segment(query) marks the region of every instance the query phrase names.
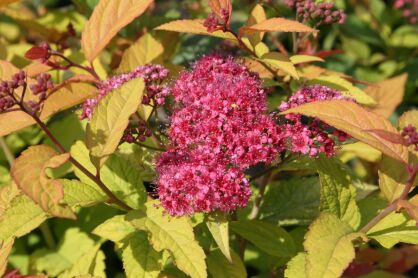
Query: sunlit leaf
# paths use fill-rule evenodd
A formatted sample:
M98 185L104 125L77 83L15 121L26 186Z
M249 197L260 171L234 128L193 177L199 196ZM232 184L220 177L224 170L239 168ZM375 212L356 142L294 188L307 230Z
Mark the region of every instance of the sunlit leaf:
M246 26L241 28L240 32L318 32L314 29L297 21L287 19L283 18L271 18L250 26Z
M20 155L15 161L11 170L12 177L20 189L33 200L46 212L54 216L74 219L75 215L69 207L63 203L64 194L62 184L57 180L50 179L46 176L45 172L47 168L55 168L61 165L68 160L69 154L58 155L51 147L44 145L40 145L36 146L31 146Z
M105 277L105 257L104 253L100 249L101 244L99 242L89 250L75 262L71 268L59 276L59 278L67 278L78 277L82 275L92 275L96 277Z
M169 22L159 26L154 29L155 30L174 31L172 32L188 33L204 35L212 36L220 38L226 39L237 42L237 40L234 35L228 32L224 32L219 30L211 33L207 31L203 24L204 20L198 19L192 19L188 20L178 20Z
M133 71L137 67L154 61L163 54L164 49L161 43L154 38L150 33L147 33L141 37L124 52L119 66L117 71L122 73L127 72Z
M229 262L233 262L232 261L229 244L229 228L228 221L225 214L217 213L211 215L206 224L214 239L223 254L228 260Z
M107 197L97 186L84 183L77 180L71 180L63 179L59 181L62 183L64 191L64 200L68 205L73 206L87 207L106 201Z
M269 64L278 70L282 70L296 79L299 79L299 77L295 67L289 58L278 52L271 52L264 54L261 58L262 61L268 64Z
M284 275L287 278L306 278L306 272L305 268L306 262L306 253L302 252L300 252L288 262Z
M92 233L97 235L105 239L110 240L114 242L120 242L128 237L133 234L136 230L129 222L124 219L125 215L117 215L107 220L95 228Z
M20 1L18 0L2 0L0 3L0 8L4 7L15 2Z
M408 160L408 150L405 146L393 143L383 140L367 130L378 129L384 130L389 132L398 133L397 129L388 121L381 116L366 110L360 106L352 102L343 100L332 100L328 101L322 101L305 104L288 110L281 114L298 113L303 114L307 116L316 117L330 125L338 129L347 133L357 139L406 164Z
M128 215L128 219L138 230L147 230L150 234L150 242L156 251L168 250L172 256L177 267L184 272L192 277L200 278L201 277L207 277L206 271L205 256L204 252L195 239L192 226L186 217L176 218L171 218L166 215L163 215L162 209L155 207L158 203L154 202L149 202L146 206L146 215L142 212L134 212L134 214Z
M312 223L305 237L304 247L307 253L306 258L306 277L311 277L336 278L341 277L344 271L355 256L355 250L352 241L363 236L361 233L354 233L352 228L346 223L340 220L333 214L324 213L319 216L319 218Z
M96 57L106 46L109 42L117 33L121 29L137 17L142 14L153 1L154 0L101 0L95 8L82 33L81 45L86 57L89 61L93 61Z
M44 211L25 195L19 195L12 200L9 208L5 212L0 215L0 240L5 240L11 237L19 237L24 235L28 233L39 226L47 217Z
M295 64L305 63L312 62L323 62L325 61L321 58L317 56L305 55L294 55L289 58L292 63Z
M264 9L260 4L256 4L252 10L248 18L246 26L252 26L256 24L266 20L266 15ZM264 36L264 32L254 32L246 33L244 32L245 37L247 37L251 45L255 47L257 44L261 42Z
M398 105L402 102L404 94L405 89L405 85L407 78L407 74L404 74L397 76L370 86L365 89L365 92L376 100L377 105L372 108L372 111L387 118L393 113Z
M6 241L1 241L0 239L0 276L3 276L4 272L5 273L8 261L8 258L12 249L14 241L14 239L10 239Z
M125 129L128 125L130 116L136 111L141 101L145 85L143 79L135 79L126 83L119 88L104 97L99 103L95 109L91 120L87 128L87 145L90 150L90 156L94 165L95 165L98 170L103 164L108 156L113 153L119 144Z
M163 267L163 259L162 252L155 251L148 240L148 237L146 233L142 231L137 231L124 241L125 243L122 249L122 256L123 266L125 270L126 277L129 278L145 277L149 278L158 277Z
M332 213L345 222L351 225L355 229L359 226L361 217L356 202L356 190L353 185L351 178L342 163L335 159L332 159L322 156L315 160L321 184L321 201L320 210L323 212L327 212Z

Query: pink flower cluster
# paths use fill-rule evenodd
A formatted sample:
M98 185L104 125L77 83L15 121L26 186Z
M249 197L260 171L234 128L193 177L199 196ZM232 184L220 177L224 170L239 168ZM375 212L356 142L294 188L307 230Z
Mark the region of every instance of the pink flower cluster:
M215 210L229 211L245 206L250 195L248 182L244 177L243 171L249 167L261 162L270 163L284 147L282 131L267 114L266 94L259 78L231 58L226 58L216 55L209 55L194 64L192 71L182 73L176 82L172 92L177 106L171 118L171 126L168 133L173 147L160 157L157 165L158 179L158 194L165 209L172 215L190 214L194 212L207 212Z
M32 100L28 102L28 104L31 108L31 109L35 111L39 111L40 110L43 103L46 99L46 96L47 98L46 92L54 87L54 85L51 79L51 75L46 73L41 73L37 78L37 83L29 86L31 90L34 95L38 96L38 101L34 101Z
M287 122L283 124L284 129L286 134L288 147L291 151L309 155L315 157L320 153L324 153L328 156L335 154L336 148L336 141L343 142L350 137L345 133L334 129L325 123L316 118L312 119L301 115L292 113L285 116ZM337 99L344 99L351 100L351 98L345 97L338 91L322 85L314 85L312 86L304 87L291 96L287 102L282 102L278 109L281 111L285 111L291 108L307 103L318 101Z
M411 24L416 24L418 21L418 0L396 0L394 4L395 9L399 9L403 10L403 16L407 18Z
M418 133L416 127L415 127L410 124L404 128L401 134L405 137L407 141L406 141L408 145L413 145L415 146L415 150L418 151Z
M337 23L340 24L344 23L346 19L346 15L343 10L338 10L334 8L334 3L330 2L325 2L317 3L313 0L285 0L285 4L291 8L296 8L296 12L297 16L305 22L311 19L315 24L315 26Z
M1 81L0 84L0 112L3 112L14 106L16 104L14 96L14 90L22 86L26 86L26 75L24 71L19 71L19 72L15 74L12 76L12 80L8 81Z
M83 119L87 118L90 119L97 104L100 100L110 92L118 88L130 80L137 78L144 78L146 86L146 93L143 97L142 102L144 104L150 104L152 100L154 105L160 106L164 104L166 96L170 95L170 90L168 86L162 84L165 78L167 78L169 71L160 65L149 64L137 67L134 71L115 76L107 80L103 81L99 88L100 90L96 98L88 99L83 105L83 109L81 117Z

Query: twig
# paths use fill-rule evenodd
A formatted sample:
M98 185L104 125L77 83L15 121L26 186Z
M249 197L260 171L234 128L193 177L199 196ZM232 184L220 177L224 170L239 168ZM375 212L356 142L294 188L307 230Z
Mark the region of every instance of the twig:
M51 231L47 223L48 222L43 222L39 227L43 237L49 249L55 249L56 247L56 243L54 239Z
M409 192L414 184L414 181L418 173L418 166L412 167L414 166L410 166L409 168L408 166L408 171L409 175L408 180L399 198L394 201L391 203L375 217L367 223L364 227L360 229L360 232L365 233L366 233L384 218L391 213L397 210L398 208L399 201L404 200L406 200Z

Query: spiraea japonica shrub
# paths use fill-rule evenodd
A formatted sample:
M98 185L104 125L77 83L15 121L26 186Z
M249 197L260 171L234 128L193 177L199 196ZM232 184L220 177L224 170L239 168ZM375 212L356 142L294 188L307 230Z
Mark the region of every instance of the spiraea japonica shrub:
M313 0L254 1L207 0L203 1L101 0L95 1L2 1L0 5L0 74L0 276L9 277L289 277L413 277L418 265L418 201L415 187L418 182L418 118L416 90L418 77L413 69L417 64L417 7L414 1L397 1L387 4L379 0L359 4Z

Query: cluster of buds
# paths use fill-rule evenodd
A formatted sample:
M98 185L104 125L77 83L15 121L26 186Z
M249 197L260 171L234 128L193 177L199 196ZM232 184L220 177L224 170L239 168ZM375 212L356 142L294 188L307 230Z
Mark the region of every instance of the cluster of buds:
M147 137L151 137L153 133L151 129L147 127L146 122L142 120L139 121L139 122L134 125L136 126L129 126L124 132L124 134L121 141L124 142L131 143L138 142L145 142L145 141Z
M339 10L334 7L334 3L330 2L325 2L317 3L313 0L285 0L285 4L291 8L295 8L297 16L300 19L304 22L311 20L314 24L316 26L327 24L332 24L336 23L340 24L344 23L346 19L346 15L343 10Z
M229 11L225 9L221 9L219 15L218 15L213 12L208 15L203 24L207 29L207 31L211 33L220 30L226 31L229 27L230 15Z
M114 90L120 87L127 82L136 78L144 78L146 87L146 91L143 97L142 104L158 106L164 105L166 97L170 94L170 90L167 85L163 84L164 80L168 77L169 71L161 65L148 64L137 68L131 72L115 76L102 82L99 86L99 93L95 98L87 100L83 105L83 109L81 117L83 119L90 119L96 106L100 100Z
M335 154L337 144L345 141L350 137L346 133L334 129L330 126L316 118L309 118L299 114L294 114L292 113L285 116L286 122L282 126L286 134L288 147L291 151L309 155L315 158L319 153L323 153L328 156L331 156ZM291 96L287 102L282 102L279 107L279 111L285 111L291 108L307 103L319 101L338 99L344 99L350 101L353 99L343 96L339 91L320 85L314 85L312 86L304 87Z
M413 145L415 146L415 150L418 151L418 133L416 127L415 127L411 125L407 125L403 130L401 134L403 136L406 138L406 141L408 145Z
M38 97L37 101L32 100L28 101L28 105L30 106L33 111L39 111L43 103L46 99L47 95L47 91L53 88L54 87L53 83L51 79L51 75L46 73L41 73L37 78L37 83L35 84L30 85L30 88L33 94Z
M15 74L12 76L12 80L8 81L1 81L0 84L0 112L5 112L16 104L15 90L20 87L24 87L24 91L26 88L26 75L24 71L19 71L19 72Z
M418 1L416 0L396 0L394 4L394 5L396 9L401 9L403 14L403 16L407 18L411 24L416 24L418 21Z

